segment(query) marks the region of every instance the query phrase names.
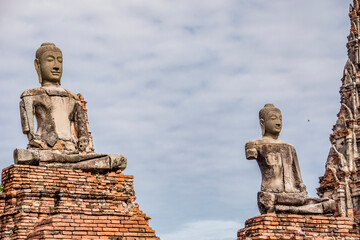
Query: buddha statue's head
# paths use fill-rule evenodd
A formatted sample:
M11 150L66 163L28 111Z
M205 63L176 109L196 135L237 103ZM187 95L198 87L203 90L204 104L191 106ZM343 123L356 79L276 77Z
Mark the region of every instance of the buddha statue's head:
M280 109L279 109L272 104L266 104L259 112L259 116L261 128L262 128L262 136L268 136L277 139L279 135L282 128L282 117Z
M62 66L62 53L60 49L56 47L54 43L43 43L36 52L36 58L34 61L35 66L39 79L40 84L43 86L58 86L61 84Z

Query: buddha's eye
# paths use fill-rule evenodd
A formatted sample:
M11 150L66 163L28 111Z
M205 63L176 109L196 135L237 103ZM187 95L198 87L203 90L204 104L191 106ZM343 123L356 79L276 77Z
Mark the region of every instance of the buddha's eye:
M57 58L58 62L62 63L63 59L60 57Z
M55 59L54 58L49 56L50 57L48 57L45 59L49 62L51 62Z

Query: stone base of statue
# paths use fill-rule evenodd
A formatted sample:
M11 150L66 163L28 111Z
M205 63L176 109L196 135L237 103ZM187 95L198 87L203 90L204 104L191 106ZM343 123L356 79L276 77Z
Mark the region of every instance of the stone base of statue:
M238 230L237 240L272 239L347 239L360 239L360 232L358 224L347 217L337 217L331 216L309 215L281 214L263 214L246 220L245 224L245 228Z
M127 158L122 154L108 154L91 152L89 153L82 153L78 151L56 150L32 149L28 149L16 148L14 151L14 160L15 164L28 165L42 166L63 168L72 169L76 169L98 173L102 173L119 170L124 170L127 165Z
M138 239L157 239L155 232L149 225L149 219L134 202L136 198L133 188L133 176L121 174L121 170L110 172L103 175L78 170L59 168L53 168L41 166L13 165L2 170L2 182L4 189L0 194L0 239L6 240L25 239L113 239L129 240Z

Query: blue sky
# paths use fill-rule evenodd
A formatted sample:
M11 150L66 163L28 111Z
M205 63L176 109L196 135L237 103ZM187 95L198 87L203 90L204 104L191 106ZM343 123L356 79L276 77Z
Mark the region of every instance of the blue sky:
M128 157L128 167L124 173L135 176L135 190L140 208L151 217L150 223L162 240L236 240L236 230L243 227L245 219L258 215L256 195L260 188L261 176L256 162L245 160L244 147L246 141L260 137L261 131L258 122L258 111L267 103L273 103L283 111L283 128L280 138L294 145L297 151L303 178L311 196L315 196L319 178L324 172L327 155L330 147L329 136L340 106L339 90L343 69L347 59L346 38L349 32L348 6L351 0L307 0L299 1L277 0L272 1L258 0L188 1L152 0L94 1L0 0L0 129L0 168L13 164L12 151L17 147L26 147L26 138L21 131L18 102L21 92L26 89L39 86L33 63L35 52L42 42L53 42L62 49L64 58L62 86L84 96L88 103L90 127L96 152L123 153Z

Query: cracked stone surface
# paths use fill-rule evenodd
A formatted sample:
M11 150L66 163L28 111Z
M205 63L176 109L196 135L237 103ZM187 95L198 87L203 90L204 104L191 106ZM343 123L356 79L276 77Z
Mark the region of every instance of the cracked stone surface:
M100 172L113 171L118 169L123 170L126 168L127 160L125 156L121 154L111 154L95 153L87 115L86 102L81 94L76 94L66 89L60 87L62 71L62 51L52 43L43 43L36 52L36 58L34 62L41 86L39 87L26 90L21 94L20 110L22 129L23 133L27 135L29 141L27 149L17 148L14 152L14 160L16 164L23 164L65 168L86 170L87 171ZM37 129L35 129L35 119L37 124Z
M262 174L262 179L261 190L258 194L258 205L259 209L262 214L271 213L284 213L307 214L326 214L335 212L335 201L325 198L310 198L307 193L305 185L302 180L297 155L294 147L290 144L277 139L282 129L282 118L281 111L272 104L266 104L259 112L260 123L263 137L259 139L252 140L246 143L245 149L246 153L246 158L250 160L256 159Z

